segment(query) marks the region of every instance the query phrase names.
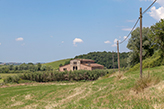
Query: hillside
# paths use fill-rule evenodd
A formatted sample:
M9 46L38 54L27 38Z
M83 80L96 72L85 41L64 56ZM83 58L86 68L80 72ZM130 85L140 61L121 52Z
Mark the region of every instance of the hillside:
M5 86L1 86L0 91L0 107L3 109L10 108L14 109L33 108L33 109L38 108L43 108L48 109L52 108L59 109L73 109L71 108L78 109L110 109L119 108L123 109L127 108L132 109L130 108L141 109L160 109L164 108L164 94L163 96L164 90L164 66L159 66L161 67L157 67L143 70L143 75L147 77L148 71L152 76L152 74L160 77L161 81L158 84L150 86L146 88L142 91L137 94L133 89L136 81L139 77L139 71L135 71L124 73L120 80L117 73L108 76L102 77L95 81L82 82L62 82L40 83L35 83L17 84Z
M113 52L109 52L103 51L105 52L92 52L85 54L77 56L74 58L86 59L90 59L95 60L96 63L103 65L107 68L109 69L113 68L113 56L114 58L114 68L118 68L117 57L117 53L115 52L111 53ZM120 57L120 67L127 67L127 61L128 53L124 52L123 53L119 53Z
M104 51L105 52L91 52L89 53L76 56L75 55L74 59L80 58L78 59L91 59L93 60L97 63L103 65L107 68L109 69L113 68L113 55L114 53L114 67L117 68L118 68L117 57L117 53L115 52L112 54L112 52L108 52ZM43 65L50 66L54 68L54 69L58 69L60 64L64 65L66 62L68 65L68 61L72 60L70 59L62 59L64 60L60 60L48 63L42 64ZM127 62L128 53L124 52L122 53L120 53L120 66L123 67L127 67L127 63L126 60Z
M55 69L58 69L60 64L64 65L65 63L66 62L70 60L71 59L62 59L64 60L60 60L48 63L43 64L41 65L50 66Z

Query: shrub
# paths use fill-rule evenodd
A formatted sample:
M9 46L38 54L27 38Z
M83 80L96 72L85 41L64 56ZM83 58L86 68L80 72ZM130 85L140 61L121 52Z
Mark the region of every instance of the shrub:
M161 65L163 60L162 55L161 57L161 53L162 52L159 51L155 52L153 56L145 59L145 61L144 59L142 65L143 67L144 68L150 68ZM140 67L140 63L137 64L128 70L131 71L135 71L139 69Z
M13 76L9 76L6 78L4 80L5 83L15 83L13 82L18 83L19 79L20 81L20 76L19 75L15 75Z
M147 74L149 75L142 77L142 80L141 78L137 80L133 88L133 90L137 93L142 91L146 88L150 86L154 85L160 82L160 77L155 75L150 74L152 75Z

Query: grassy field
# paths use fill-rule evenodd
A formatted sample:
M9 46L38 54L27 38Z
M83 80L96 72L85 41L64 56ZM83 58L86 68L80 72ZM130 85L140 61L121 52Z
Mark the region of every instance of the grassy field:
M161 80L158 84L148 87L142 92L137 93L132 90L136 80L139 78L139 71L128 72L123 74L123 75L119 80L117 77L117 73L113 74L108 77L102 77L95 81L81 82L65 82L43 83L21 84L10 85L6 86L1 86L0 91L0 108L5 109L31 109L53 109L51 108L60 109L120 109L133 109L131 108L138 109L164 109L164 65L159 67L152 68L150 69L146 69L143 71L143 75L147 75L149 72L154 74L160 76Z
M56 61L48 63L43 64L41 65L51 66L55 69L58 69L60 64L64 64L65 62L71 60L69 59L64 59L62 60Z

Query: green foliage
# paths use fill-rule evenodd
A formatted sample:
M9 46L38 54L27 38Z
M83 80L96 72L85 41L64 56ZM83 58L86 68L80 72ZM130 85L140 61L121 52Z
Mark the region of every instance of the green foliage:
M64 65L60 64L59 67L63 66Z
M50 66L47 66L43 65L43 66L39 63L36 65L32 64L34 63L27 63L29 64L22 63L24 64L13 66L15 65L4 65L0 67L0 73L28 73L38 71L51 71L54 69Z
M136 64L139 63L140 59L139 61L140 57L139 59L140 55L140 29L139 27L137 28L131 33L131 37L128 42L127 47L127 48L131 50L131 51L128 56L127 63L128 61L128 66L131 67L132 67ZM147 58L148 57L152 56L154 52L153 47L152 49L153 44L150 37L149 36L150 32L150 28L148 26L147 28L143 27L142 32L142 40L143 44L142 51L143 60Z
M154 45L153 48L158 49L160 49L164 54L164 19L160 19L162 20L160 21L154 25L152 26L151 27L151 31L150 36L152 41Z
M161 52L160 51L156 51L152 57L146 58L147 59L143 60L142 67L145 68L150 68L161 65L162 63L163 58L161 56ZM139 70L140 67L140 63L137 64L128 70L130 71L134 71Z
M18 83L19 79L20 81L20 76L19 75L15 75L13 76L9 76L6 78L4 80L5 83Z
M40 72L31 73L27 73L20 75L14 76L10 76L4 79L5 82L7 83L14 82L18 83L19 80L27 80L39 82L43 82L56 81L73 81L71 80L75 81L88 80L95 80L102 76L106 75L107 74L112 74L113 71L105 70L95 70L91 71L81 70L77 70L75 71L70 71L60 72L56 71L52 72L53 71L47 72L42 72L44 71Z
M112 52L108 52L104 51L105 52L91 52L87 54L80 55L75 57L75 59L79 58L80 59L91 59L95 61L95 63L96 63L100 64L109 69L113 68L113 64ZM120 53L120 67L127 67L127 63L126 60L128 56L128 53L124 52L122 53ZM114 68L118 68L117 57L117 53L115 52L113 53L114 55Z

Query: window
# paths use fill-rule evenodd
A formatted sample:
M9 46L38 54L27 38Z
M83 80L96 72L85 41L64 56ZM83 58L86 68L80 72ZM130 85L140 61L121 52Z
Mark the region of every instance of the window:
M73 66L73 70L77 70L77 66Z
M68 68L63 68L64 71L68 70L66 69Z
M77 62L72 63L75 64L77 64Z

